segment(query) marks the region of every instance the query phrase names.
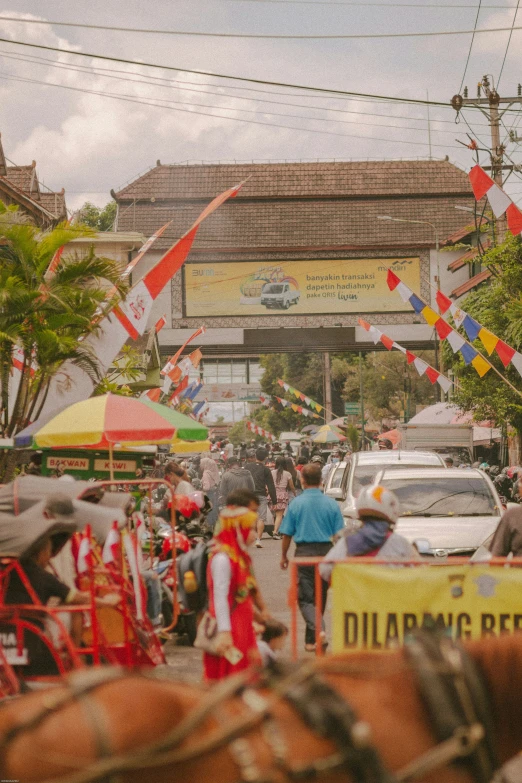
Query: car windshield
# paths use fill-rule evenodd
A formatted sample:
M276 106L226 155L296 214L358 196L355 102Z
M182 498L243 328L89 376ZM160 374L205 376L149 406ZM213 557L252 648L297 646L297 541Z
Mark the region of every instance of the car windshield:
M410 464L398 461L397 463L360 465L355 468L352 483L351 493L353 497L357 497L364 486L372 484L376 476L381 470L385 469L388 474L389 471L410 468L418 468L424 466L418 463ZM442 467L437 459L431 464L424 467L434 467L438 466Z
M401 516L490 516L497 515L500 511L486 481L479 477L469 476L448 480L448 478L429 478L423 479L419 477L404 479L383 479L382 484L395 492L400 502L401 508Z
M263 287L263 293L276 294L282 293L284 289L284 286L280 284L268 284Z

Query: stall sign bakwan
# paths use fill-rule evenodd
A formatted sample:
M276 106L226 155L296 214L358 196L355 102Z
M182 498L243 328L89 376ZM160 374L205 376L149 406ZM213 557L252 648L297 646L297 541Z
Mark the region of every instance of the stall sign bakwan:
M391 296L386 281L387 269L391 268L410 289L420 291L420 258L396 259L326 259L287 261L271 264L265 262L187 263L184 268L184 301L186 317L207 316L239 316L275 314L299 314L383 312L412 311L411 305Z
M332 579L333 603L332 625L333 629L333 652L363 651L386 651L403 644L405 636L419 628L437 629L450 634L453 638L474 639L522 631L522 609L519 597L522 591L522 569L499 566L466 565L462 566L426 565L412 567L365 564L339 564L334 567Z

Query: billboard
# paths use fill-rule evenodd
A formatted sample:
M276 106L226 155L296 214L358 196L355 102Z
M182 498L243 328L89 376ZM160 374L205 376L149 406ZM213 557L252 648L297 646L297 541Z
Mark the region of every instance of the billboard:
M420 259L416 257L397 259L324 259L283 261L271 264L259 261L231 262L187 263L184 268L184 304L186 317L283 314L304 315L327 313L359 313L412 311L411 305L390 294L386 281L387 268L392 268L406 285L416 292L420 291Z

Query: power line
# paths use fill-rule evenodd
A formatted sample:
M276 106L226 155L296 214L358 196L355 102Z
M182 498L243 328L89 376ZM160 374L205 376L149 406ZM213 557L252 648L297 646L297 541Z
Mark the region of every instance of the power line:
M328 107L269 100L223 93L198 90L176 85L173 89L204 95L210 95L217 98L228 97L236 101L241 100L250 102L271 104L281 106L303 108L307 110L380 117L394 119L401 119L426 122L425 118L376 114ZM379 128L394 128L425 133L428 128L396 124L379 123L353 120L339 120L326 117L307 117L274 112L259 108L255 112L238 107L210 106L194 103L192 105L210 108L225 109L250 113L269 114L276 116L286 116L328 122L338 122L351 125L362 125ZM84 75L97 76L92 70L86 70L73 66L46 61L48 66L75 73L79 73ZM160 87L169 87L172 82L168 85L157 85L147 80L131 79L105 74L101 74L102 78L110 78L125 82ZM39 64L21 57L7 55L0 50L0 57L33 64ZM443 130L432 128L433 132L455 135L453 130ZM435 122L451 123L451 121L437 120ZM161 98L156 99L169 102L167 98ZM123 97L136 97L128 94Z
M514 27L484 28L477 30L455 30L431 32L385 33L355 34L314 34L310 35L276 34L240 33L189 31L124 27L105 25L96 25L72 22L64 22L52 20L21 19L17 17L0 16L0 21L7 21L28 24L60 26L94 30L102 30L116 32L165 35L193 37L204 37L234 39L285 40L357 40L392 39L453 36L484 34L517 30L522 29L522 27Z
M133 60L123 58L78 51L45 45L20 41L0 37L0 43L52 51L87 58L98 59L143 67L205 76L255 84L260 84L284 88L302 90L317 93L346 96L354 98L371 99L378 101L391 101L406 104L438 106L448 109L448 104L446 103L422 99L402 98L350 91L309 86L255 78L221 74L217 73Z
M479 0L476 16L475 18L474 29L469 48L462 79L461 84L459 90L459 94L461 94L469 63L472 50L479 17L480 13L482 0Z
M497 90L498 90L500 83L504 67L508 53L516 19L518 11L520 0L517 0L517 3L510 32L502 64L497 82Z
M129 97L117 94L64 85L11 75L0 74L0 79L38 84L43 86L54 87L82 93L87 93L131 103L176 111L232 121L300 131L307 133L315 133L367 140L378 141L386 143L397 143L421 146L426 146L426 142L418 142L401 139L379 138L366 135L362 136L335 132L326 130L289 126L257 120L213 114L197 110L180 108ZM446 149L450 148L461 149L455 145L434 144L432 145Z

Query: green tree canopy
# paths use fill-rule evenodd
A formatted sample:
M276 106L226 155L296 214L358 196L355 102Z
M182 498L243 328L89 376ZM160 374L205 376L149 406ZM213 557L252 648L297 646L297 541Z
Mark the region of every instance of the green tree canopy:
M522 345L522 243L520 239L509 234L502 244L487 251L483 257L482 264L490 269L493 275L488 284L480 287L468 295L462 304L462 308L478 322L519 351ZM475 420L490 419L498 426L511 425L522 434L522 397L513 391L492 369L481 379L472 366L466 367L460 353L453 354L449 346L444 344L444 366L451 366L456 376L456 389L454 400L462 409L473 412ZM516 369L511 366L505 368L494 352L488 359L518 390L522 390L522 380ZM473 345L484 354L484 347L478 339Z
M111 201L102 208L96 206L90 202L86 202L80 209L80 218L82 223L100 232L108 231L112 230L113 225L115 221L117 212L117 205L115 201Z

